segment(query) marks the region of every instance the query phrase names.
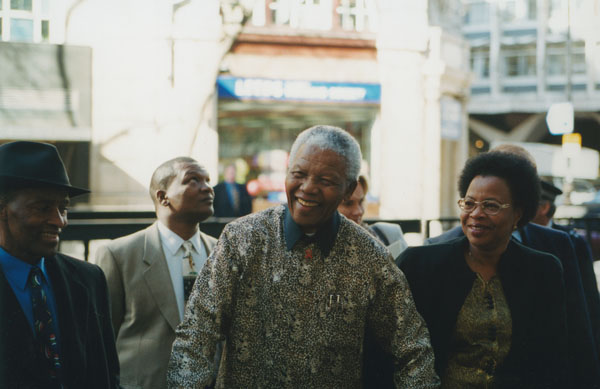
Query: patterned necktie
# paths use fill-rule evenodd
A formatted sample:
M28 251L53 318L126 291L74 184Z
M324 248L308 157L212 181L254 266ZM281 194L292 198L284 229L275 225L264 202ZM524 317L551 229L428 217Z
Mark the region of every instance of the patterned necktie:
M29 284L31 291L31 298L33 310L34 330L39 344L40 350L47 362L50 376L54 379L58 379L58 375L60 370L61 364L58 352L57 341L55 333L53 319L48 307L46 294L42 287L42 282L43 276L40 268L35 267L31 269L29 280Z
M195 268L192 252L194 249L193 244L189 241L185 241L182 246L184 251L183 257L182 270L184 285L184 301L187 303L189 297L195 280L197 276L197 272Z

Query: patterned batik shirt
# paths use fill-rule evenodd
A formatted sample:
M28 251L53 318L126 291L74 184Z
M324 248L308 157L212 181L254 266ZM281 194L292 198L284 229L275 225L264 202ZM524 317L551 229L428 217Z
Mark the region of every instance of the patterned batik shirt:
M361 388L363 342L365 331L370 329L385 351L393 356L396 368L394 379L397 388L433 388L439 386L439 380L434 371L432 351L426 326L417 312L405 277L392 261L385 248L359 226L341 216L338 233L328 256L324 258L318 245L300 239L290 251L286 247L283 218L285 206L278 206L237 220L227 225L195 284L187 306L184 320L178 327L168 371L168 383L170 388L203 388L210 383L215 366L212 362L217 341L225 340L216 388Z

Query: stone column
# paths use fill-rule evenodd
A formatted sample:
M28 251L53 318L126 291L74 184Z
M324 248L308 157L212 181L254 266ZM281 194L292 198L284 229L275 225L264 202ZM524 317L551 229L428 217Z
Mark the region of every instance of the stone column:
M382 87L380 133L381 147L379 171L372 173L381 176L380 195L380 218L420 218L423 202L424 180L430 179L424 175L423 154L424 136L424 85L422 71L424 60L424 53L427 47L428 24L427 19L427 2L420 0L381 0L380 5L380 30L377 41L380 78Z

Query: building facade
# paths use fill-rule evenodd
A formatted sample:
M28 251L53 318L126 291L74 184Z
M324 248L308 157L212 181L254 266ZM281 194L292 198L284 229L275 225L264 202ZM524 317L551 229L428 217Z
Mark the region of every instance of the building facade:
M486 149L492 140L539 142L554 144L560 144L560 137L550 136L544 119L551 103L571 101L575 110L575 131L582 134L584 146L599 150L600 102L600 2L596 0L571 1L567 0L464 0L465 11L463 32L471 47L470 60L474 78L471 88L471 98L468 104L470 130L473 149Z
M12 132L0 132L0 141L24 138L66 143L83 142L87 148L87 181L93 192L83 205L98 209L147 209L152 207L146 190L153 169L164 160L180 155L190 155L206 165L216 183L220 167L233 162L241 168L245 180L252 180L257 194L264 195L262 206L281 200L281 196L269 196L267 192L280 192L287 151L298 132L315 124L334 124L347 130L359 140L364 154L364 170L370 177L375 217L403 219L430 218L456 214L456 177L468 153L467 106L470 90L468 47L460 32L461 1L372 0L256 0L247 14L236 1L199 0L166 2L141 0L53 0L2 0L2 45L25 45L38 52L42 46L57 51L87 50L89 63L62 65L55 57L56 66L45 70L68 82L55 86L28 83L29 90L57 88L65 97L58 106L68 120L72 90L77 86L80 107L85 106L89 121L63 122L65 129L79 128L80 139L68 139L51 130L38 132L24 121L27 115L0 99L0 121L13 120ZM43 70L45 60L36 62L38 69L28 69L20 78L29 82L32 72ZM8 79L0 78L0 91L4 91ZM87 73L88 84L75 82ZM21 12L30 12L28 22L16 21L25 18ZM15 57L0 58L0 67ZM90 94L89 102L80 96Z

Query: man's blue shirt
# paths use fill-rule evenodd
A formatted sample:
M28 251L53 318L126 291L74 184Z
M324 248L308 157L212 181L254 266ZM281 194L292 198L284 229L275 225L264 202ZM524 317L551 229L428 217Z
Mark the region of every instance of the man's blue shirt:
M31 289L27 282L31 270L34 266L27 263L13 256L0 247L0 266L18 301L33 332L33 308L31 298ZM60 340L59 334L57 313L55 300L49 276L48 276L44 257L39 262L35 267L39 267L43 273L42 287L47 297L47 301L54 324L54 328L58 340Z

